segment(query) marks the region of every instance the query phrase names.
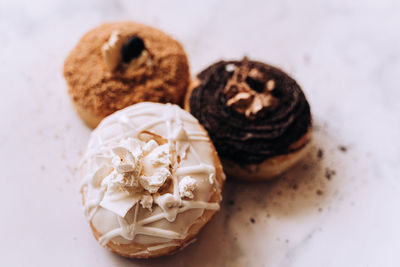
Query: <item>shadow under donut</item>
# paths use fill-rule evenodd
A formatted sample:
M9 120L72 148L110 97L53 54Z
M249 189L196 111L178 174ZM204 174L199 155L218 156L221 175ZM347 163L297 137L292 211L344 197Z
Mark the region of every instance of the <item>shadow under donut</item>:
M309 153L300 162L280 177L274 180L266 182L253 182L249 183L227 178L224 190L224 199L221 205L221 210L214 218L199 234L196 241L177 254L149 260L134 260L119 258L122 266L234 266L250 266L257 265L261 252L254 252L253 256L249 254L255 246L253 243L258 241L260 233L264 235L262 242L266 246L261 249L273 253L274 247L273 241L280 240L281 244L290 241L284 238L285 234L283 230L278 230L277 225L282 224L286 225L284 229L292 230L297 220L303 220L322 213L329 208L328 200L335 192L336 171L330 165L330 153L337 145L330 136L325 133L315 132Z

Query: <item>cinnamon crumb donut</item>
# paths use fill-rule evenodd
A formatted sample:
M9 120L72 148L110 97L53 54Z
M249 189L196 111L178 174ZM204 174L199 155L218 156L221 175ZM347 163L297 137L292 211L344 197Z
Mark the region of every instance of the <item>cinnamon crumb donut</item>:
M100 25L84 35L66 59L63 72L69 88L68 92L79 115L90 127L94 128L105 117L116 111L136 103L144 101L181 104L189 82L189 67L186 55L181 45L175 40L158 29L134 22L117 22Z
M185 103L185 108L191 112L207 130L220 156L227 175L238 179L249 180L261 180L273 178L281 174L301 159L308 150L312 131L312 123L310 107L302 90L295 80L279 69L261 62L251 61L245 58L241 61L220 61L203 70L192 83L188 92Z
M174 253L194 240L197 233L208 223L219 208L221 193L225 178L220 161L213 145L210 141L207 133L194 117L184 110L175 105L145 102L128 107L105 118L92 133L87 150L80 169L83 180L81 190L85 215L96 239L104 246L113 252L123 256L135 258L151 258Z

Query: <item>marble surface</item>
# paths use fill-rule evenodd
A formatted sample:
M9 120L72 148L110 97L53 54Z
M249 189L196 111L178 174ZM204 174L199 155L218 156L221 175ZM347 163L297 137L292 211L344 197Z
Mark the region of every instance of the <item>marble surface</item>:
M271 0L267 1L86 1L70 0L4 1L0 2L0 126L0 160L2 169L0 195L1 266L308 266L400 266L400 193L400 104L400 39L399 24L400 2L394 0L372 1L322 1L314 0L292 1ZM83 216L80 205L76 167L87 143L90 131L80 120L71 107L62 73L64 58L83 33L102 22L127 19L140 21L158 27L176 37L184 46L190 59L192 75L219 58L240 58L245 55L279 66L295 77L309 98L314 116L315 132L312 151L299 165L274 182L253 184L227 181L222 208L215 218L201 233L195 243L176 255L153 260L128 260L109 253L96 243Z

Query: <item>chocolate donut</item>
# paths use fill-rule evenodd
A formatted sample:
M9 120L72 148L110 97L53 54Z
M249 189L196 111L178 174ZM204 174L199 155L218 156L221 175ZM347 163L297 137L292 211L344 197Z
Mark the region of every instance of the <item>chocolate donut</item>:
M251 178L258 179L267 176L275 176L283 171L281 167L268 175L261 167L272 160L276 163L277 159L284 158L278 162L288 164L288 155L296 155L309 143L312 123L310 107L302 90L295 80L279 69L261 62L251 61L245 58L241 61L220 61L210 66L201 72L192 86L190 97L186 105L190 111L203 125L209 133L220 156L224 162L228 162L225 172L231 173L228 168L233 164L238 165L247 170L252 170L253 173L240 178ZM236 170L233 176L237 176Z

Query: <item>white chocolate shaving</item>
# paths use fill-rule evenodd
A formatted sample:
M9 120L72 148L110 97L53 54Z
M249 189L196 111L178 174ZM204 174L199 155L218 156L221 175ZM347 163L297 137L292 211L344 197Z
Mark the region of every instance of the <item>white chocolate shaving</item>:
M148 194L144 195L143 195L140 201L140 205L141 204L143 208L149 209L151 212L153 203L153 197L150 195L146 195Z
M179 191L181 198L185 198L193 199L194 197L193 191L196 189L197 184L196 180L192 178L189 176L184 176L179 183Z
M151 193L156 193L159 189L164 183L171 174L167 169L163 168L160 169L160 170L155 173L151 176L146 176L142 175L140 178L140 183L144 189Z
M118 31L113 31L110 37L106 43L102 46L102 53L104 61L109 71L113 72L117 67L121 61L121 51L124 43L123 39Z

